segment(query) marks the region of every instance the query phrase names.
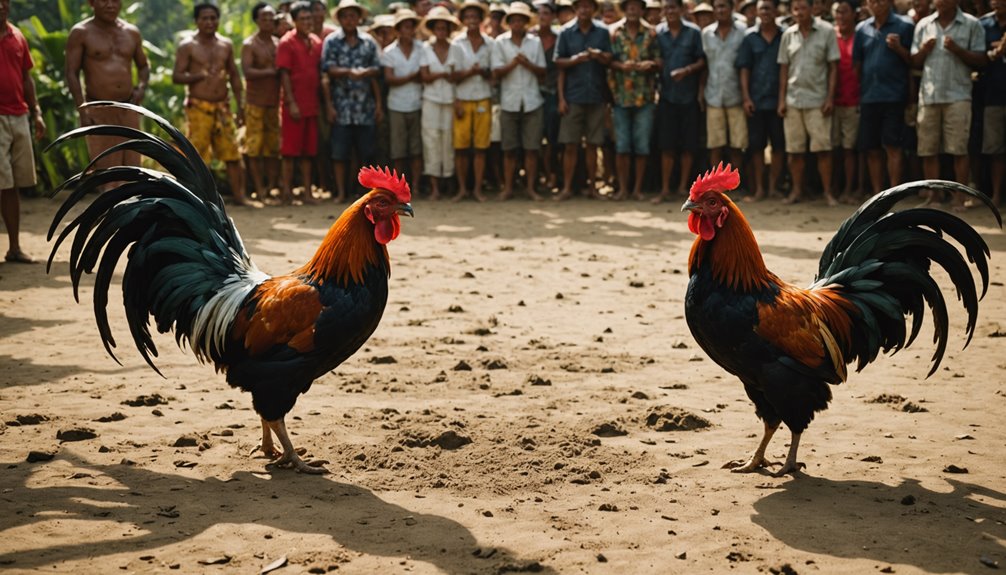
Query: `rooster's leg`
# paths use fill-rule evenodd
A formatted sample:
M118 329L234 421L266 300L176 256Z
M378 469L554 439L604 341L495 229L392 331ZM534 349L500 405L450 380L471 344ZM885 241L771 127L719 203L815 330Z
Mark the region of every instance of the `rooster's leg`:
M778 477L788 474L799 472L800 468L805 467L805 464L797 462L797 455L801 434L799 433L792 433L791 443L786 460L781 469L773 474Z
M281 457L282 453L276 449L273 441L271 429L267 421L263 418L261 421L262 425L262 442L258 449L262 451L269 459L276 459Z
M766 460L765 455L766 450L774 434L779 427L778 423L772 424L765 422L765 428L763 437L756 451L747 462L741 464L740 461L727 463L724 467L731 468L732 472L739 473L748 473L756 471L764 467L778 465L780 463Z
M267 422L269 426L275 434L283 447L284 452L281 458L274 463L278 466L287 466L292 467L301 473L318 474L326 473L328 471L323 467L310 465L300 458L290 439L286 428L284 419L280 419L275 421Z

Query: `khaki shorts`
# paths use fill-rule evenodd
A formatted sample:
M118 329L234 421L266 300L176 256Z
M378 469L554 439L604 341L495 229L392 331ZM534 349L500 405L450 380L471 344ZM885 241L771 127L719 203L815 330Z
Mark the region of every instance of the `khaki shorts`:
M724 108L708 107L706 115L707 121L707 149L717 149L729 145L730 148L739 149L746 149L748 145L748 133L746 116L741 106Z
M482 150L489 148L491 141L490 137L491 127L491 108L489 99L474 101L458 101L463 110L461 117L455 116L453 127L454 146L456 150L463 150L471 148Z
M970 134L971 112L971 101L964 101L947 104L920 105L918 113L918 156L923 157L934 156L943 153L958 156L968 155L968 142Z
M266 157L273 158L279 156L280 141L279 132L279 111L278 106L268 107L263 107L252 104L245 104L245 139L244 152L250 157Z
M601 146L604 142L604 125L607 112L605 104L569 104L567 113L560 118L559 143L564 144L579 144L584 137L588 144L594 146Z
M994 155L999 155L1006 154L1006 106L989 106L984 109L983 122L983 143L982 150L983 154Z
M834 147L850 150L856 149L860 119L860 111L858 106L836 106L833 111L832 134L832 143Z
M541 149L544 111L544 106L539 106L538 108L529 112L513 112L501 111L501 122L502 136L501 147L503 151L511 151L521 148L526 151L535 151Z
M831 130L832 116L825 117L819 107L801 109L791 106L787 106L784 122L784 128L787 153L807 153L807 140L810 139L810 152L830 151L832 147L831 138Z
M140 116L136 113L129 110L106 106L98 106L96 107L88 107L86 113L91 125L117 125L136 129L140 129ZM95 164L97 169L121 166L140 166L140 153L120 151L110 154ZM110 147L126 141L126 138L111 136L88 136L85 138L90 158L93 159Z
M236 129L230 109L228 101L212 102L190 98L186 102L185 111L188 128L188 138L196 149L203 161L209 163L214 155L221 162L233 162L241 160L236 141Z
M413 112L401 112L390 110L388 118L389 128L391 136L390 141L390 158L396 160L413 157L422 156L421 121L421 112L417 110Z
M34 186L36 182L36 177L29 114L15 116L11 115L0 115L0 190L4 190Z

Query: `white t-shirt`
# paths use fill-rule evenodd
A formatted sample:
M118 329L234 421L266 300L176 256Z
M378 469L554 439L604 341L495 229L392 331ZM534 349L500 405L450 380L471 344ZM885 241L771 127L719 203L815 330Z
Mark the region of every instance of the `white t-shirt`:
M453 39L452 45L456 50L455 71L464 71L469 69L477 62L482 70L489 71L491 64L490 54L495 41L486 34L482 34L483 42L477 52L473 50L471 42L466 34ZM489 80L480 74L476 74L467 78L456 86L457 99L465 101L473 101L489 99L491 95L491 86Z
M500 89L500 99L501 109L508 112L527 112L535 110L543 104L544 100L540 92L539 78L526 67L519 65L501 78ZM535 65L543 68L547 65L540 38L526 33L519 47L512 40L511 32L508 31L496 38L493 46L491 60L493 69L501 68L511 63L518 53L522 53Z
M436 74L453 71L456 58L456 51L452 44L449 50L447 60L442 63L437 56L433 48L434 38L422 45L421 65L429 68L430 73ZM454 85L444 78L440 78L433 82L425 85L422 91L422 98L429 101L444 104L454 103Z
M386 68L391 69L395 77L405 77L419 72L421 65L423 46L421 42L413 42L412 49L408 58L404 54L396 39L383 53L381 57L381 65ZM388 109L397 112L413 112L421 110L421 100L423 88L421 82L417 81L389 87L387 102Z

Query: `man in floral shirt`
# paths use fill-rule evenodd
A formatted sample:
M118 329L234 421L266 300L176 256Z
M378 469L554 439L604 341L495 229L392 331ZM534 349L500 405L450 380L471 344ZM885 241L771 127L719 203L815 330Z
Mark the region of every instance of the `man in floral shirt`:
M342 0L335 10L335 16L342 27L325 38L321 66L330 87L323 91L328 119L332 126L331 141L336 193L335 202L343 202L346 197L346 163L355 149L360 166L372 163L375 150L376 126L381 110L380 100L381 96L377 78L380 72L379 48L375 40L367 33L358 29L359 22L365 15L365 8L353 0Z
M659 56L655 33L642 18L645 7L643 0L621 0L620 7L626 17L621 23L614 26L611 32L611 39L613 55L609 79L614 101L613 121L615 135L616 163L619 185L619 190L614 199L621 200L627 198L630 169L630 158L634 154L636 159L633 195L634 199L642 199L642 188L648 156L654 116L655 74L658 68L657 60Z

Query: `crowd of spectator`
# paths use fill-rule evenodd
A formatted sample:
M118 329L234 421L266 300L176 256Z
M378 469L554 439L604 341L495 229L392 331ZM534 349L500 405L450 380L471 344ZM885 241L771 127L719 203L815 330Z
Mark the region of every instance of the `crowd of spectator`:
M359 165L388 164L407 174L418 197L486 200L493 189L501 200L512 197L520 181L528 198L563 200L579 194L598 199L664 201L684 192L695 172L725 160L742 167L745 200L776 198L791 204L819 191L826 203L859 202L867 194L910 179L948 177L962 183L989 182L983 191L999 202L1006 171L1006 0L910 0L865 0L713 0L711 4L682 0L539 0L485 4L479 0L394 2L377 16L355 0L342 0L330 10L322 0L256 4L250 11L258 30L237 49L217 31L221 14L217 5L205 1L194 6L195 31L179 44L172 80L187 87L185 110L187 133L204 159L224 163L235 202L242 204L343 201L359 193L351 177ZM72 29L67 48L68 88L78 104L99 98L142 103L149 72L138 29L119 19L119 0L94 1L95 16ZM124 115L84 108L80 123L108 122L136 125ZM120 36L109 55L99 53L111 34ZM932 197L963 210L964 200ZM91 141L92 156L110 145ZM138 161L121 155L105 160L121 163Z

